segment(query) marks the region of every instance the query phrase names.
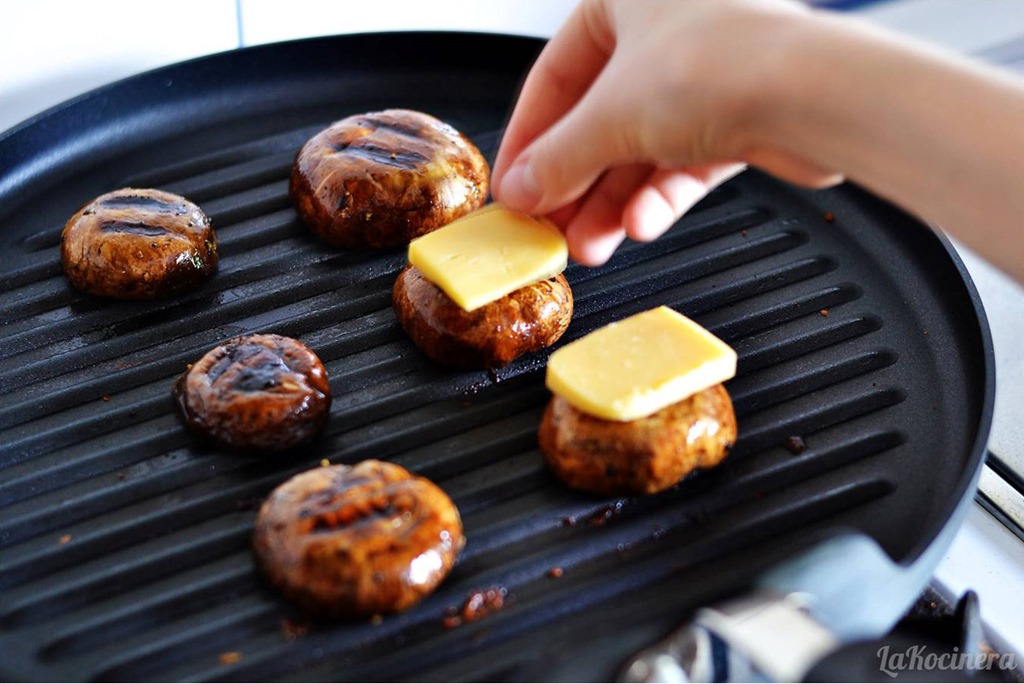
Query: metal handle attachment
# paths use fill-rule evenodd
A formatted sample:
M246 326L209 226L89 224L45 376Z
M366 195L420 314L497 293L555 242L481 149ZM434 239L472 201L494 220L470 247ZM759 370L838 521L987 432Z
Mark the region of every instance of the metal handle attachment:
M694 621L658 644L639 653L623 671L622 682L704 682L731 681L800 681L815 663L840 645L833 633L816 621L807 611L807 596L799 593L784 595L761 592L711 608L705 608L698 612Z

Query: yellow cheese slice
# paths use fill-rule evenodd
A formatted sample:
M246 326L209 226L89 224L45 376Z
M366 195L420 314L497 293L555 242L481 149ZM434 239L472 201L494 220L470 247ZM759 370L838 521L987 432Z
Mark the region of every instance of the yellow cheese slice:
M566 268L568 255L565 239L557 227L547 221L507 209L497 204L490 204L462 218L411 242L408 254L410 263L441 289L464 310L472 311L521 288L561 273Z
M737 355L733 349L692 320L666 307L662 306L605 326L563 347L550 356L546 376L547 387L581 411L600 418L618 421L628 421L647 416L734 376L736 371Z

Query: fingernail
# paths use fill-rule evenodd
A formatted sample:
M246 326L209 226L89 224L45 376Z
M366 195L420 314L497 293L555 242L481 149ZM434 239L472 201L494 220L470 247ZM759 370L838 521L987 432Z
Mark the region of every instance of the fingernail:
M592 242L590 254L591 260L594 265L601 265L607 262L625 239L625 231L620 229Z
M582 240L571 232L567 236L570 246L570 251L574 261L584 266L593 267L600 266L607 262L625 239L625 230L617 229L602 234L589 236Z
M532 167L528 158L518 160L506 173L501 183L498 198L501 202L514 209L529 213L540 203L541 193L535 178Z
M663 180L667 191L672 198L672 205L662 193L652 187L642 189L631 202L628 235L635 240L645 242L653 240L660 236L674 224L678 217L687 212L707 194L708 186L698 179L688 175L677 174L674 178Z
M663 234L676 220L675 212L654 189L648 188L641 191L637 204L644 209L643 213L639 216L631 237L639 241L651 241ZM698 200L695 196L692 202L687 197L685 203L689 205L684 207L683 212Z

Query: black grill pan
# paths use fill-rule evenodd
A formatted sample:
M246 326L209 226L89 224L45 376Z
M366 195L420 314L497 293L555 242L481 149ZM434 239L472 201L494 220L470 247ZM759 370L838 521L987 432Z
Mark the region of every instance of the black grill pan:
M524 38L454 34L398 34L319 39L241 50L162 69L106 87L48 112L0 137L0 445L0 672L4 679L61 680L443 679L468 680L543 678L568 664L579 678L611 678L629 652L666 633L696 608L741 591L769 566L841 528L868 534L894 560L908 565L933 544L972 489L987 436L993 390L992 351L977 295L944 240L897 209L851 186L811 194L749 171L715 192L657 243L627 245L602 269L568 268L578 308L566 340L638 311L665 303L697 319L739 351L739 375L728 384L739 416L740 442L726 463L659 496L608 501L571 493L544 471L534 435L547 395L543 385L544 353L522 359L497 373L448 371L427 362L403 335L390 309L390 285L405 261L404 251L346 252L324 248L300 225L287 197L287 176L298 147L322 126L350 114L390 107L418 108L445 119L470 136L491 159L516 89L542 43ZM248 551L256 505L276 484L326 458L338 464L373 457L393 460L440 483L463 512L469 543L457 569L439 591L411 611L378 621L294 626L301 618L258 580ZM299 338L318 352L329 370L335 400L326 434L312 447L274 458L242 458L196 445L176 419L168 391L173 379L204 351L230 336L268 331ZM127 185L180 192L208 211L222 241L220 271L197 292L152 303L101 301L72 290L61 274L57 245L66 217L95 195ZM442 626L446 608L489 585L507 588L510 606L485 620L450 630ZM808 449L796 455L783 447L790 436L802 436Z

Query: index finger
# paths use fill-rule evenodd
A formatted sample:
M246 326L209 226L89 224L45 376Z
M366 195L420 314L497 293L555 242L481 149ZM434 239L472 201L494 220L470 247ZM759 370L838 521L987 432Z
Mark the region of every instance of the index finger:
M528 75L503 137L492 173L491 187L498 187L504 173L511 164L531 142L569 111L587 91L608 60L614 47L614 40L603 0L582 0L563 25L544 48Z

